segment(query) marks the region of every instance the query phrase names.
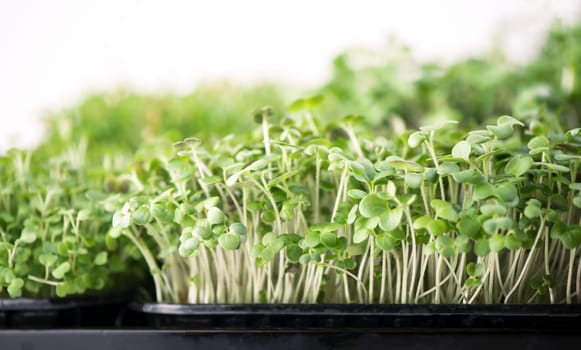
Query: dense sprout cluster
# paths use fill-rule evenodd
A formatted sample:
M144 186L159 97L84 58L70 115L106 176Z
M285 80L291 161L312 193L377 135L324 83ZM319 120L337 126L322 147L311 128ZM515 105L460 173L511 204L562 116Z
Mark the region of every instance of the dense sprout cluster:
M24 296L45 297L87 294L111 294L113 290L120 292L129 288L143 276L138 260L139 252L130 245L122 246L107 236L116 200L121 200L105 190L105 175L109 168L97 173L88 172L84 165L84 146L80 145L67 155L55 156L40 162L35 153L12 150L0 160L0 296L20 297Z
M230 138L207 146L192 137L176 144L177 152L173 157L154 157L142 163L142 188L113 216L113 236L127 236L140 249L152 272L158 301L201 303L546 303L572 302L581 291L578 247L581 243L581 183L576 181L580 161L581 134L579 128L562 133L532 129L517 119L505 115L484 129L465 132L452 121L429 126L388 139L372 133L361 125L361 117L349 116L332 125L319 126L311 119L294 115L274 124L271 109L265 108L256 112L257 131L248 135Z
M325 95L329 101L324 108L327 115L365 112L365 116L377 127L384 126L391 117L399 116L405 120L408 126L416 128L432 119L442 118L458 120L464 126L475 127L494 122L493 117L501 115L517 115L521 118L541 119L551 125L557 114L562 126L568 129L578 126L581 110L581 26L568 27L558 22L553 25L538 55L530 63L519 65L509 62L499 49L486 56L471 58L447 65L432 62L424 63L414 60L412 53L400 44L394 43L387 54L383 53L360 51L346 52L335 59L332 78L317 92ZM371 64L358 64L359 61L371 61Z
M169 94L148 94L122 90L91 95L76 106L53 113L46 118L47 134L38 151L49 155L66 150L71 143L75 144L85 139L89 142L88 161L99 164L103 155L132 155L143 143L156 138L181 139L193 134L203 137L220 137L233 132L248 131L248 125L243 119L233 117L242 114L247 115L257 106L268 104L280 108L284 107L281 89L266 85L262 86L245 87L216 82L203 84L192 93L183 95Z

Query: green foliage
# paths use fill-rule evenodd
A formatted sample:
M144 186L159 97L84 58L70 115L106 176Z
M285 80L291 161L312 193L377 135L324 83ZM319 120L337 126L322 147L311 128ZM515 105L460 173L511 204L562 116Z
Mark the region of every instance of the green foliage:
M67 153L45 158L40 153L12 150L0 159L0 265L0 296L21 297L49 297L86 294L117 294L135 288L144 276L136 249L125 240L121 240L123 245L111 245L108 233L111 226L113 212L122 206L122 189L109 187L111 175L117 170L92 168L83 163L85 147L81 144L77 146L71 145ZM113 217L117 226L130 227L130 216L120 212Z
M480 59L470 59L447 66L415 62L402 46L384 64L355 67L355 57L347 53L335 59L333 78L313 96L296 100L284 113L279 88L263 87L248 89L225 85L203 86L189 96L146 96L124 92L90 97L72 110L48 118L48 138L32 153L13 151L0 158L0 292L4 296L60 296L110 292L128 287L148 269L153 281L155 300L180 303L483 303L572 302L579 285L573 284L581 250L581 187L579 180L581 159L580 102L581 30L554 26L539 56L527 66L511 66L498 54Z
M388 147L367 129L347 129L349 142L335 136L335 128L304 121L312 111L302 104L293 117L279 123L268 118L268 128L265 132L263 111L256 132L207 145L197 143L187 155L180 147L174 158L154 160L140 180L149 186L135 193L113 217L112 223L136 241L140 226L147 226L148 245L140 248L156 283L156 298L161 301L181 302L184 294L193 303L290 302L483 302L488 303L528 301L531 296L515 296L513 290L536 279L544 269L544 258L552 270L561 257L544 255L541 244L549 244L549 251L567 253L580 246L579 230L573 224L581 215L574 203L581 189L568 179L578 170L580 134L572 132L559 134L557 129L546 135L525 133L529 125L507 115L499 117L492 128L468 131L458 123L441 122L424 127ZM405 280L420 289L406 291L396 299L393 293L381 293L382 282L394 289ZM553 297L567 298L566 274L560 273L560 283L547 287ZM359 123L359 118L343 118L346 129ZM515 272L515 264L534 265ZM313 134L317 134L317 148L313 149ZM196 276L196 285L186 282Z

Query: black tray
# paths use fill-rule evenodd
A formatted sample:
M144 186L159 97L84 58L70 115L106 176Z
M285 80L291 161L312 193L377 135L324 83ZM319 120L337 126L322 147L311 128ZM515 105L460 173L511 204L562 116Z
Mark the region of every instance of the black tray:
M76 302L70 299L44 299L22 298L14 299L0 299L0 328L53 328L72 327L79 326L81 318L80 310Z
M205 330L209 329L296 330L354 329L369 330L436 329L492 329L500 331L523 330L554 330L565 331L570 330L581 333L581 305L347 305L205 305L144 303L146 304L131 304L123 318L122 325L128 327L142 327L160 329L188 329Z
M37 350L52 349L65 350L69 349L98 350L132 349L143 350L157 349L164 350L226 349L241 350L260 349L275 350L293 350L360 349L364 350L381 349L447 350L457 349L484 350L514 350L579 349L581 338L580 332L545 331L541 332L514 332L510 333L497 331L454 330L426 329L419 331L399 331L367 332L346 331L342 329L322 331L295 331L291 332L273 331L197 331L175 330L114 330L99 329L95 330L38 330L34 331L18 330L0 330L0 349L18 349Z
M121 310L126 304L127 298L121 297L70 297L68 298L30 298L0 299L0 329L13 328L27 329L44 328L115 327Z

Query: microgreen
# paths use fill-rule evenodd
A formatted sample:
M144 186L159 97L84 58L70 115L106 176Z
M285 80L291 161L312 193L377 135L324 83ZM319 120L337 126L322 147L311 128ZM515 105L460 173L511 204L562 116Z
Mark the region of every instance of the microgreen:
M562 145L579 142L577 134L559 138L552 135L532 135L525 133L526 123L505 115L483 130L466 131L456 123L441 122L407 134L405 142L377 153L381 146L358 126L362 119L350 116L343 119L344 138L335 138L334 129L300 118L313 118L304 99L292 106L294 117L278 124L269 108L256 111L259 131L215 145L196 144L196 157L182 158L179 150L173 159L159 159L162 167L144 175L147 186L126 203L113 217L113 229L134 242L149 266L156 285L156 300L195 303L515 303L532 301L571 302L579 287L574 281L575 267L580 265L577 247L581 244L580 213L575 205L581 188L570 181L579 172L578 152ZM174 176L178 160L181 176Z
M102 208L106 197L104 173L87 168L82 162L85 147L81 143L78 147L70 149L67 156L57 155L39 163L37 153L13 150L0 159L0 181L2 189L0 196L0 295L14 297L46 297L101 293L106 294L120 293L129 288L134 288L142 274L136 261L134 247L112 245L106 233L109 229L112 213ZM114 204L116 194L112 194L108 205ZM117 221L124 219L117 217Z

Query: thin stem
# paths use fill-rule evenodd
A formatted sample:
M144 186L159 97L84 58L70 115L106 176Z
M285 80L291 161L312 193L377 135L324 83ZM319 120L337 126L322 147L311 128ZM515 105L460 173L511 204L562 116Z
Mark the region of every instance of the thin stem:
M507 294L505 299L505 303L507 303L512 295L517 289L524 278L527 272L532 259L534 250L542 234L544 227L544 222L545 224L544 218L541 218L541 222L534 242L531 248L531 251L528 256L523 267L519 276L512 289Z
M572 301L571 290L574 265L575 262L576 248L574 248L570 250L569 255L570 256L569 263L567 278L566 303L571 305Z
M369 282L368 301L370 304L373 303L374 291L374 265L375 249L374 237L372 233L369 237L369 247L370 251L369 268Z

